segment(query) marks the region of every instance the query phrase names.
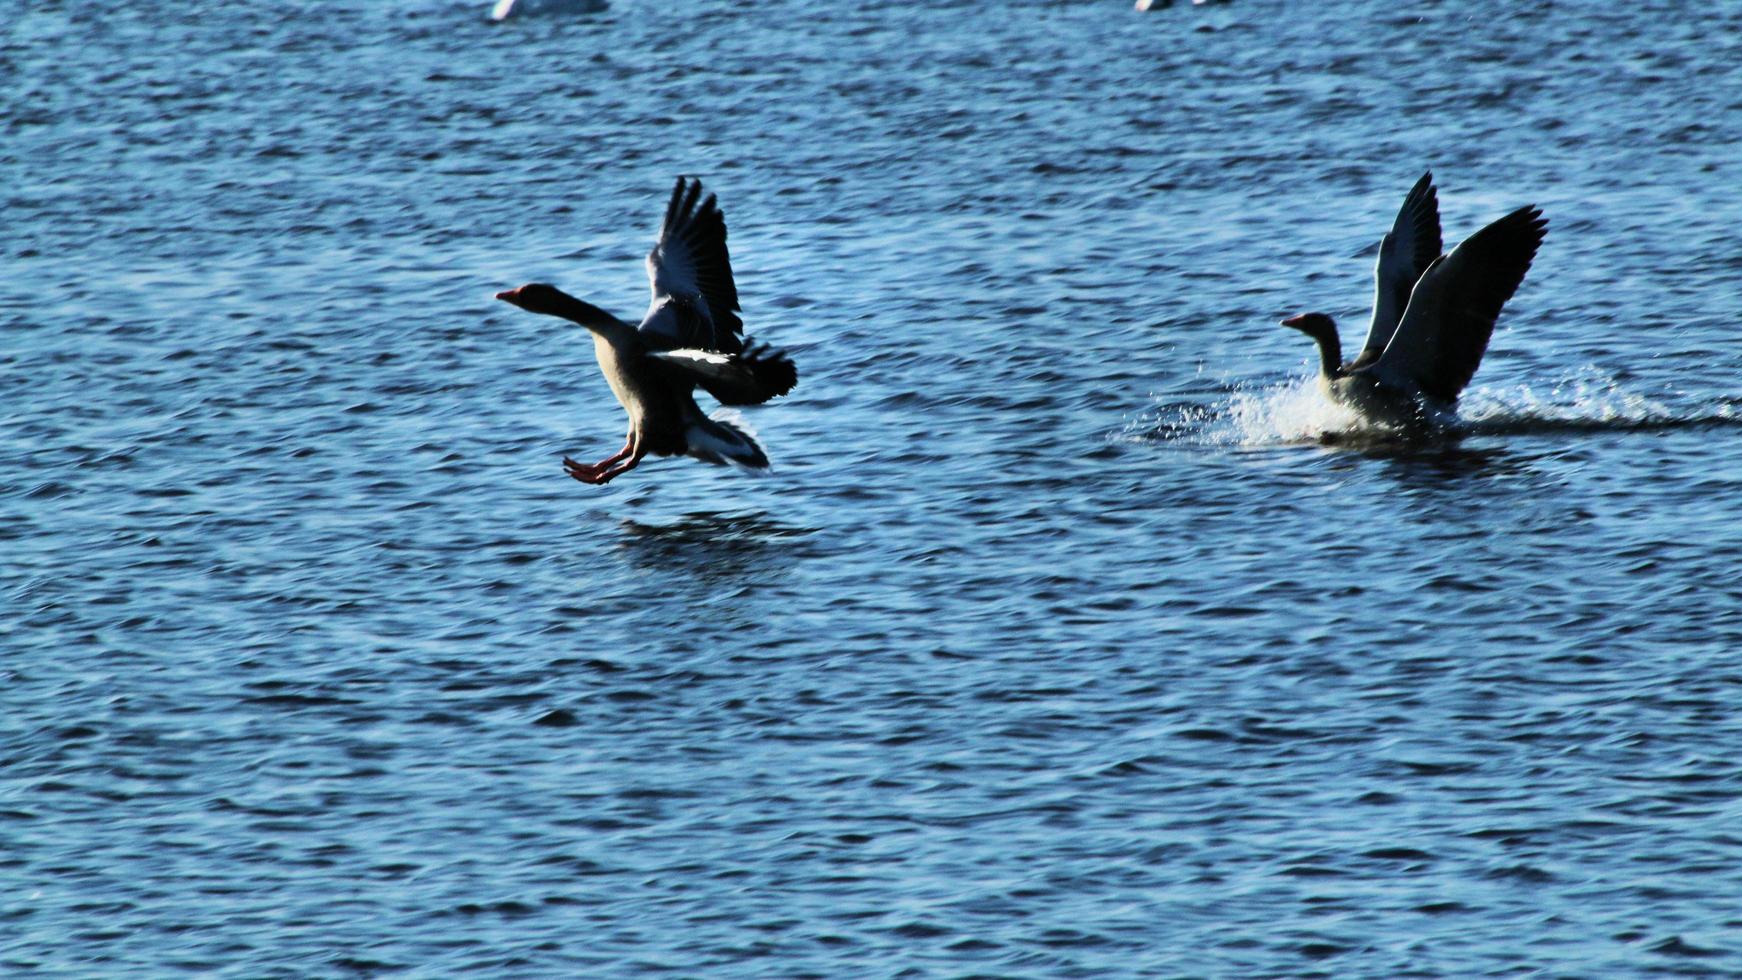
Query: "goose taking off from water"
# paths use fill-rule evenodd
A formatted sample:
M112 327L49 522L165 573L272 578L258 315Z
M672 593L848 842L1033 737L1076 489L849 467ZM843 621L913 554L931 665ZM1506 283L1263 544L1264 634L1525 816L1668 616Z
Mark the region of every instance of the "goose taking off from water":
M625 446L617 453L590 466L564 457L565 471L581 483L602 484L636 466L645 455L687 455L712 463L732 462L756 469L769 466L765 452L748 433L727 421L705 417L694 400L694 389L701 386L723 405L755 405L788 392L797 384L796 366L784 355L745 341L728 251L726 225L712 194L701 200L701 182L679 178L668 205L659 240L646 261L653 294L651 306L638 328L547 284L531 283L495 295L528 311L562 317L591 331L598 365L630 420Z
M1373 314L1365 344L1353 360L1342 363L1340 342L1334 321L1324 313L1303 313L1280 321L1316 340L1321 356L1320 382L1333 399L1376 421L1412 430L1450 417L1460 393L1476 372L1499 313L1521 283L1546 233L1547 223L1537 207L1525 206L1492 223L1443 256L1436 194L1429 171L1410 190L1390 232L1381 239L1375 273L1376 284Z

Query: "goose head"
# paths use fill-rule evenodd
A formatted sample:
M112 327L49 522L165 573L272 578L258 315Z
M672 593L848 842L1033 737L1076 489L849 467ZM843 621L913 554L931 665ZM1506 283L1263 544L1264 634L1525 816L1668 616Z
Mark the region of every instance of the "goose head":
M614 342L622 342L633 333L633 326L622 322L604 310L578 299L549 284L541 283L529 283L515 288L496 293L494 297L531 312L559 317L584 326Z
M1280 321L1281 325L1296 329L1315 339L1327 335L1336 337L1336 326L1334 320L1328 315L1317 312L1308 312L1294 315Z
M1341 363L1341 352L1340 341L1335 324L1331 317L1322 313L1311 312L1294 315L1280 321L1282 325L1301 331L1316 341L1321 357L1321 372L1327 379L1339 377L1345 370Z
M560 315L565 305L564 301L572 299L555 287L544 283L529 283L518 287L496 293L495 298L532 312L550 315Z

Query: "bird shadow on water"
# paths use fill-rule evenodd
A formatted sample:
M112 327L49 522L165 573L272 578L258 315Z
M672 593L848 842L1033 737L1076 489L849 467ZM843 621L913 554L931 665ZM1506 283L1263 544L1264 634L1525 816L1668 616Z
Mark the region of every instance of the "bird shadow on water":
M1520 480L1535 483L1534 474L1544 454L1525 451L1503 444L1465 445L1463 434L1447 432L1430 439L1385 437L1363 432L1360 438L1322 438L1316 442L1328 450L1329 464L1336 471L1349 472L1375 466L1398 490L1435 492L1457 489L1462 494L1475 484L1505 486Z
M1492 446L1475 448L1462 445L1462 436L1450 436L1430 441L1370 440L1355 443L1320 441L1324 445L1334 445L1349 449L1362 458L1389 463L1396 472L1412 481L1442 482L1449 479L1490 477L1520 472L1527 463L1505 448Z
M734 514L719 512L693 512L669 523L655 524L625 518L620 525L624 533L620 548L629 560L640 568L668 572L691 572L708 581L740 578L781 568L810 553L809 540L817 531L776 521L761 512Z

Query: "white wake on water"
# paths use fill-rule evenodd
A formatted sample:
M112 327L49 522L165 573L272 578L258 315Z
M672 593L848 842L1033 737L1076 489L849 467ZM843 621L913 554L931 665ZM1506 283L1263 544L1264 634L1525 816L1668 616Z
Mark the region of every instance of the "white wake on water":
M1444 431L1447 437L1579 431L1656 429L1742 424L1742 416L1732 400L1715 401L1699 413L1678 412L1663 402L1625 388L1614 378L1590 367L1543 386L1473 387L1460 400L1458 420ZM1124 436L1141 441L1178 441L1203 445L1254 447L1307 443L1353 443L1386 441L1399 435L1395 430L1366 420L1325 396L1314 376L1258 387L1236 387L1220 400L1208 405L1163 405L1128 424Z
M1668 427L1719 423L1737 418L1730 403L1722 402L1711 405L1703 415L1679 414L1666 403L1626 389L1614 378L1588 367L1540 391L1527 384L1504 388L1477 387L1468 392L1461 401L1459 430L1473 434L1580 429L1621 429Z

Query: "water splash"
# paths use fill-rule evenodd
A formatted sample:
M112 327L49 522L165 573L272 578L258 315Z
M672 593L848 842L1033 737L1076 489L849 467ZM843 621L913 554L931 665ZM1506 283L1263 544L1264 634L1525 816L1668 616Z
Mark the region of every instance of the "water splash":
M1617 379L1589 367L1546 386L1476 387L1464 394L1457 421L1443 431L1448 438L1484 435L1519 435L1587 431L1629 431L1742 425L1742 414L1732 400L1722 399L1700 411L1679 411L1662 401L1625 389ZM1235 387L1214 404L1168 404L1128 425L1124 436L1141 441L1154 440L1220 446L1255 447L1307 443L1346 445L1390 441L1401 437L1397 430L1364 419L1323 395L1316 378L1304 377L1260 387Z
M1327 435L1373 428L1377 434L1386 430L1366 422L1355 412L1325 396L1315 377L1294 379L1266 389L1233 391L1223 418L1223 431L1217 441L1239 445L1257 445L1319 441Z
M1387 431L1365 422L1351 410L1324 397L1314 377L1302 377L1277 384L1253 387L1237 386L1213 404L1176 403L1160 405L1155 411L1131 420L1121 437L1137 441L1162 441L1204 445L1249 447L1323 441L1342 434L1370 429L1376 435Z

